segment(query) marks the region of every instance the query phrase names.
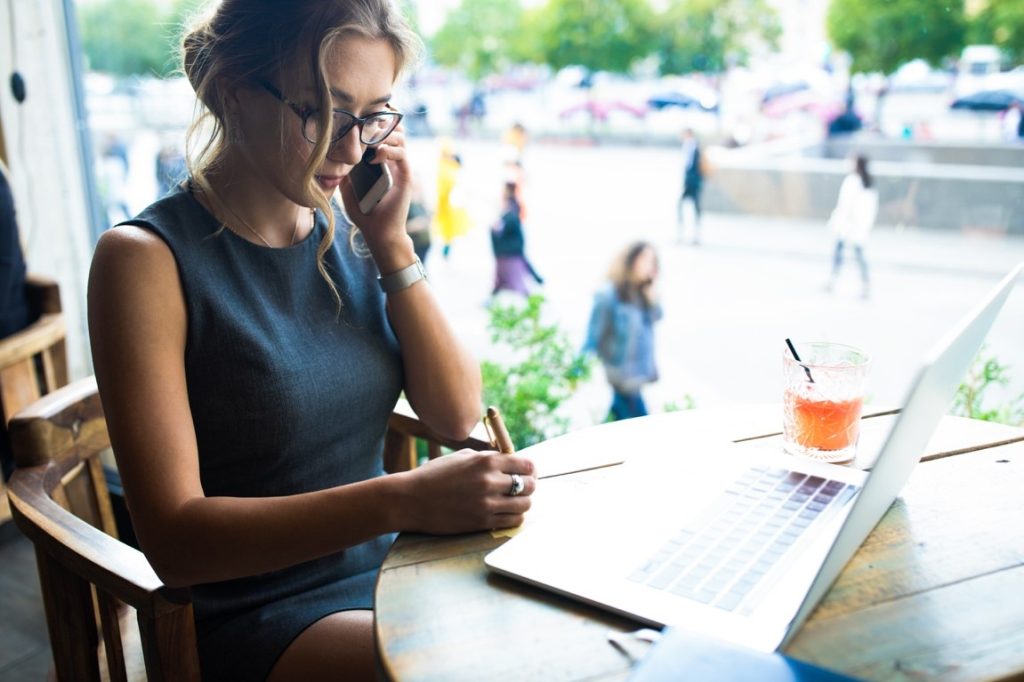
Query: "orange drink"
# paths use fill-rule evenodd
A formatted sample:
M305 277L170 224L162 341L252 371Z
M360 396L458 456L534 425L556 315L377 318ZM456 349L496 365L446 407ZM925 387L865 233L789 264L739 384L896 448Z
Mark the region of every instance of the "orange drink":
M784 392L783 437L784 447L787 452L832 462L850 461L855 456L863 401L863 391L869 360L866 354L853 347L828 343L806 343L796 345L801 361L797 362L787 349L784 359L785 388Z

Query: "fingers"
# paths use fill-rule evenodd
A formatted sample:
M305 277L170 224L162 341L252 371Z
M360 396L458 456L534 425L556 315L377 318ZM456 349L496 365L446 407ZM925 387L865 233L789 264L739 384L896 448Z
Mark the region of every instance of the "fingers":
M529 474L514 472L492 472L488 477L488 492L495 494L501 494L510 497L527 497L533 494L536 489L536 478ZM513 482L512 473L514 473L521 478L524 488L517 495L512 495Z

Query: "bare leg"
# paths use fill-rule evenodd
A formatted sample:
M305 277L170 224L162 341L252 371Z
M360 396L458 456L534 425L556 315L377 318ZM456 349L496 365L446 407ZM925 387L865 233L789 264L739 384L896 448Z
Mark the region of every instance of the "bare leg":
M307 628L292 642L275 664L268 678L268 682L287 682L293 680L376 680L377 660L373 631L373 613L368 610L352 610L328 615Z

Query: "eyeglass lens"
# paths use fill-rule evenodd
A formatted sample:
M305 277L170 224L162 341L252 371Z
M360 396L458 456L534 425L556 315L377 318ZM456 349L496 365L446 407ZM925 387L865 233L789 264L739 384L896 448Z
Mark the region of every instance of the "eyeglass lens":
M392 132L401 118L397 113L383 112L367 118L360 129L360 138L363 144L371 145L380 143ZM332 144L337 142L346 135L358 121L348 113L335 111L333 115L332 126ZM308 117L305 124L305 137L312 142L318 138L318 123L315 115Z

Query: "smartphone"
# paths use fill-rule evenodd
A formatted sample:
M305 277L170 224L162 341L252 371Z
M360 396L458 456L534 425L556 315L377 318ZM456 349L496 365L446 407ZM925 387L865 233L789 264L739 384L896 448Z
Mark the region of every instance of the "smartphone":
M377 164L369 163L375 154L376 148L370 148L365 151L362 160L352 168L349 175L351 179L360 210L364 214L369 214L373 208L393 185L392 177L385 163Z

